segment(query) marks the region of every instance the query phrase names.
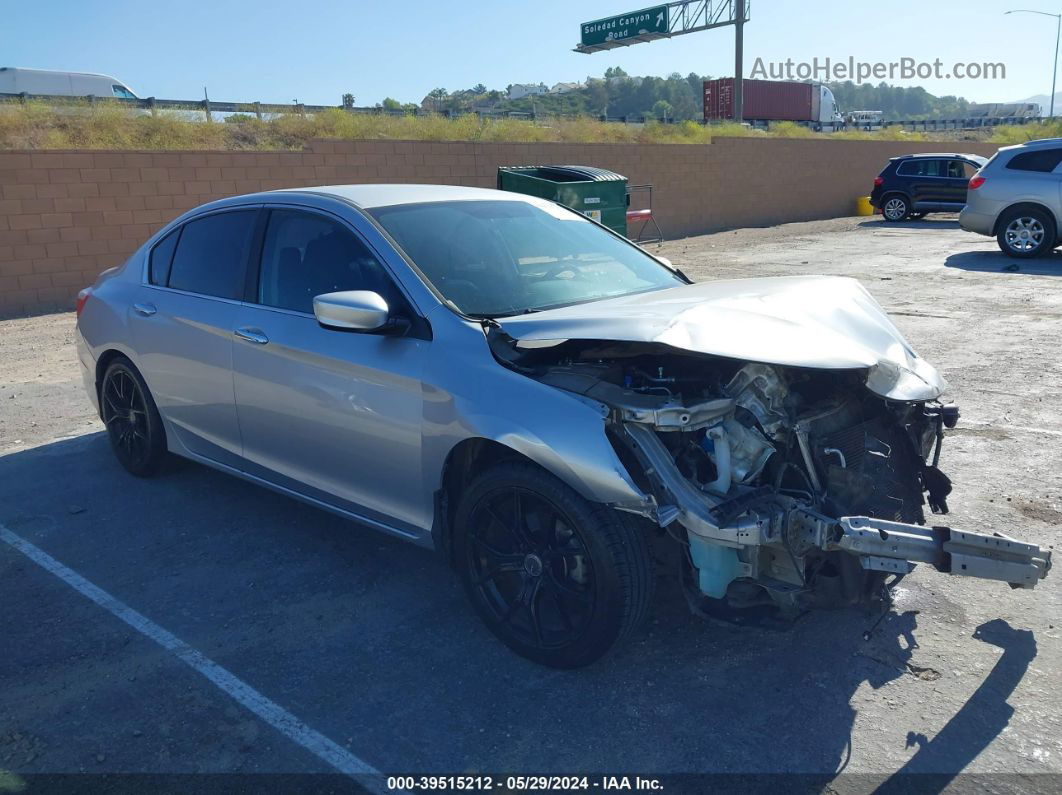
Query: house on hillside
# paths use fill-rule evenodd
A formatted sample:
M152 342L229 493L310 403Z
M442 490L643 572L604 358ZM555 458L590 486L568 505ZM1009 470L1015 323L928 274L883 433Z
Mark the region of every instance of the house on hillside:
M565 94L574 92L585 88L586 87L584 83L576 82L559 82L552 87L549 92L551 94Z
M545 94L549 92L548 87L543 83L537 84L513 84L508 87L508 99L515 100L525 97L535 95Z

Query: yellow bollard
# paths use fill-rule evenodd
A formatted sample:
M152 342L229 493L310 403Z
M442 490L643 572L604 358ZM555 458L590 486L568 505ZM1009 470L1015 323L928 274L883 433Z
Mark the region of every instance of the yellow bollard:
M869 196L859 196L856 201L856 214L859 216L870 216L874 214L874 208L871 203Z

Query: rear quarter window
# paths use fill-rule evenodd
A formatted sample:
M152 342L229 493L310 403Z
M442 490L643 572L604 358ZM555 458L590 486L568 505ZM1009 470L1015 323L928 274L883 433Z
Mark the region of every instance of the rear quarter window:
M180 232L179 228L170 233L152 248L149 260L149 282L156 285L167 286L174 253Z
M258 210L241 210L214 214L190 221L183 226L170 269L168 284L170 288L211 296L232 299L242 298L244 290L245 269Z
M1054 171L1062 159L1062 148L1053 148L1023 152L1012 157L1006 166L1007 169L1014 170L1047 173Z

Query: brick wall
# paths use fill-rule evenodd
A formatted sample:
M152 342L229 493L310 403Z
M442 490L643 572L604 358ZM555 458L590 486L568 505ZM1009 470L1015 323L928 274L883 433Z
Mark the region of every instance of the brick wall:
M151 233L178 214L207 201L229 195L288 187L367 182L425 182L494 187L498 165L557 163L578 163L608 168L628 176L632 184L653 183L653 208L666 237L673 238L739 226L755 226L852 215L856 196L868 193L873 179L889 156L937 148L942 144L785 139L719 138L709 145L535 144L381 141L316 141L300 152L150 152L0 151L0 317L69 308L78 289L93 282L99 271L120 263ZM963 144L963 149L988 155L996 149L986 144Z

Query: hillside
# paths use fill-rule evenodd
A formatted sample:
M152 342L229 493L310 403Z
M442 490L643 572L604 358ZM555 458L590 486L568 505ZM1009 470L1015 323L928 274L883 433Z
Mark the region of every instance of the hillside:
M507 86L505 90L490 90L481 84L472 88L450 92L443 88L434 89L420 104L422 109L457 113L474 111L498 113L607 116L611 118L640 117L674 120L701 120L703 115L703 81L711 77L692 73L684 77L676 72L663 77L629 75L620 68L609 68L602 77L588 77L581 83L559 84L550 90L543 84L529 84L532 88L547 92L515 98L526 86ZM863 110L882 110L888 120L914 120L933 118L962 118L971 103L962 97L933 95L918 87L860 84L848 81L828 84L835 95L842 111ZM387 99L380 106L389 109L407 107L392 99Z

